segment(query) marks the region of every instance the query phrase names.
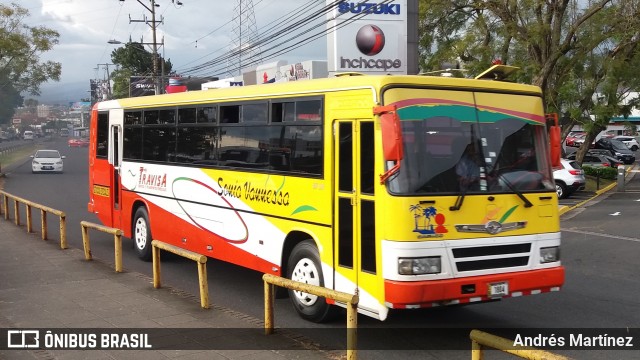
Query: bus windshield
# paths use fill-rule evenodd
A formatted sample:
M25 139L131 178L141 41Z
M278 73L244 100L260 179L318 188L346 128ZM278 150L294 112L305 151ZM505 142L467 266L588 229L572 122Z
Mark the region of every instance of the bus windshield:
M399 108L403 137L404 157L398 174L390 179L389 188L392 193L400 195L412 195L440 193L463 194L484 193L504 193L538 191L549 191L554 189L549 159L545 124L541 121L533 121L525 115L511 111L485 110L467 103L420 106L418 100L432 101L435 99L415 99L412 105ZM519 103L533 102L534 97L520 96ZM507 97L511 95L494 95L494 97Z

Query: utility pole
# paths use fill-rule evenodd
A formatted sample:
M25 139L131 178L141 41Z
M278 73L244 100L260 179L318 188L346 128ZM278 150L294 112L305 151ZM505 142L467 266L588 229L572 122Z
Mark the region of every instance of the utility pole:
M151 20L147 20L146 14L143 19L135 20L130 18L130 23L137 22L143 22L150 26L152 30L152 42L147 44L152 45L153 53L153 74L156 94L160 94L164 91L160 85L161 78L158 75L158 45L156 33L158 25L163 23L164 20L162 16L160 20L156 20L155 12L155 8L161 6L154 0L149 0L150 6L145 5L141 0L135 0L140 4L148 11L151 13ZM175 7L180 7L184 4L178 0L171 0ZM159 44L164 46L164 36L163 41ZM124 2L126 0L119 0L120 2ZM163 59L163 69L164 67L164 57ZM164 77L164 72L161 76Z
M115 64L104 63L106 64L97 64L98 67L103 66L105 67L107 76L107 91L106 96L107 94L107 100L110 100L112 97L111 85L110 80L110 75L109 68L110 64L112 66Z
M161 89L158 74L158 57L156 37L156 31L158 24L163 22L163 19L156 21L155 12L155 8L160 6L154 2L156 0L150 0L151 7L146 5L140 0L135 0L139 3L147 10L151 13L151 20L149 21L145 15L143 19L135 20L130 18L130 23L143 22L150 26L152 30L152 43L151 43L153 51L152 55L153 67L153 75L155 87L155 93L156 95L161 93Z

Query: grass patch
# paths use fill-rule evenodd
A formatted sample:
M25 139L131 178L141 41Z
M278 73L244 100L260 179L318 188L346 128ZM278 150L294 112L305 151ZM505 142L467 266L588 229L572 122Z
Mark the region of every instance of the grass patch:
M6 168L21 162L24 162L26 158L35 153L36 150L43 147L38 143L34 143L23 146L12 151L0 155L0 164L2 168Z
M587 175L586 178L586 182L585 191L596 192L594 191L600 190L611 184L617 182L614 180L600 178L598 184L598 179L594 176Z

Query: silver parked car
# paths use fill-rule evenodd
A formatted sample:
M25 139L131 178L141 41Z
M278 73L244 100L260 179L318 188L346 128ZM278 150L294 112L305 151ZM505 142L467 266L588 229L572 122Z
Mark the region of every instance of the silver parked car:
M619 140L623 142L631 151L635 151L639 149L640 147L635 137L631 136L625 136L621 135L619 136L615 136L613 139Z
M586 184L586 180L584 172L578 163L574 160L561 159L562 168L554 171L553 173L556 187L556 191L559 199L565 198L571 195L573 192L584 189Z
M32 173L45 172L50 172L63 173L63 160L65 157L60 154L58 150L38 150L35 154L31 156L32 160Z

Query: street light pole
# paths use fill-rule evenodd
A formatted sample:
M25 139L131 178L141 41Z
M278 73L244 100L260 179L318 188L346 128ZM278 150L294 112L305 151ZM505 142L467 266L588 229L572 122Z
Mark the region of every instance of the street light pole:
M156 21L155 12L155 8L160 6L154 2L156 0L150 0L151 7L149 7L142 2L141 0L137 0L143 7L151 13L151 21L149 22L146 17L142 20L136 20L130 19L130 23L133 22L144 22L148 24L152 30L152 43L151 43L153 51L152 57L153 71L153 75L155 87L155 94L161 94L160 80L158 76L158 52L156 32L157 27L157 23L162 23L163 19ZM125 0L118 0L123 1Z
M155 84L156 92L155 90L156 95L161 94L160 80L158 76L158 57L156 32L155 9L155 0L151 0L152 27L153 31L152 30L153 53L153 71L155 79ZM140 2L140 0L137 1Z

